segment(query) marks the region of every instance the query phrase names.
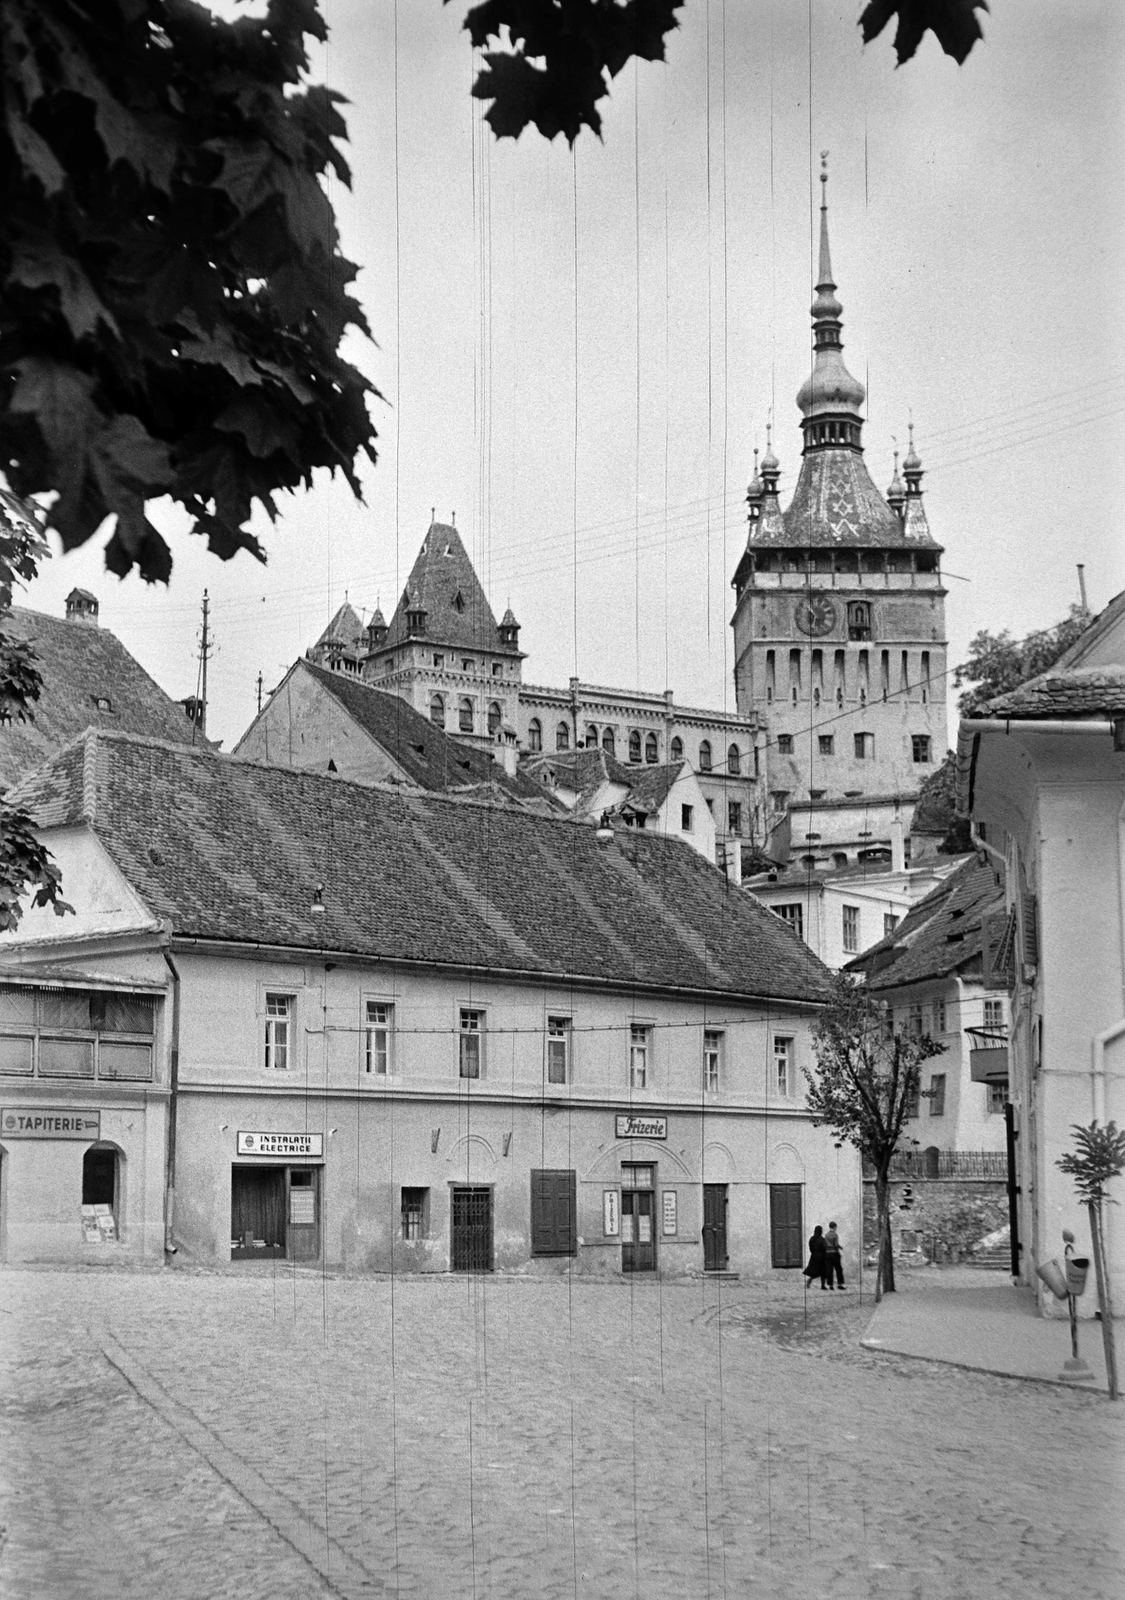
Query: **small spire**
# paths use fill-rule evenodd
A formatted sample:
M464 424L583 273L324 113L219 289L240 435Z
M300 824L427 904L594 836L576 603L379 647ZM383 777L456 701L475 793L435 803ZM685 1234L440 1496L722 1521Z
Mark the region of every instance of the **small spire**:
M827 167L828 151L821 151L822 169L820 175L820 182L822 187L820 237L818 288L825 286L835 287L831 267L827 220L827 184L828 180Z
M909 442L908 451L903 463L903 468L909 483L912 477L920 478L922 474L922 464L915 448L914 439L914 425L911 419L908 425Z
M780 464L772 447L772 423L767 423L767 445L765 454L762 458L760 470L766 496L776 496L780 469Z
M894 469L891 483L888 488L886 496L888 503L901 518L902 508L906 495L905 489L899 471L899 453L896 447L894 453Z

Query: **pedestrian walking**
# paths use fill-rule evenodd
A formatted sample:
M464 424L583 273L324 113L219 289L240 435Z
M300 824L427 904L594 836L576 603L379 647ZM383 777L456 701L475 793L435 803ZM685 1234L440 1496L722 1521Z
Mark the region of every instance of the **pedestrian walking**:
M826 1266L825 1239L821 1225L817 1225L808 1242L809 1250L809 1260L803 1274L810 1283L814 1277L819 1278L822 1291L827 1287L825 1280Z
M824 1238L824 1274L829 1289L834 1290L837 1284L842 1291L845 1287L842 1263L840 1240L836 1223L832 1221Z

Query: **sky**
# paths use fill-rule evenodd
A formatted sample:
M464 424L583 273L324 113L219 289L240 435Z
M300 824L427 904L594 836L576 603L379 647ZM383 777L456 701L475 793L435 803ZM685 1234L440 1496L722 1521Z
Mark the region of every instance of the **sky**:
M254 716L259 673L267 693L343 602L390 615L432 516L456 520L498 616L509 603L522 626L526 681L673 689L680 702L733 709L730 578L746 541L744 489L771 420L784 504L801 462L796 392L809 366L814 207L822 151L828 150L831 253L844 311L845 362L868 387L866 458L883 490L912 418L933 535L944 545L951 662L980 628L1022 633L1057 622L1077 598L1081 561L1093 611L1125 587L1122 420L1125 409L1121 312L1124 9L1117 0L993 0L984 40L959 69L928 36L914 61L896 69L890 34L862 47L853 4L826 0L686 0L665 63L629 64L603 104L602 140L584 131L574 151L531 132L497 143L469 92L477 64L462 25L467 0L325 0L330 39L313 70L347 96L352 191L333 179L329 190L375 341L350 335L345 353L377 384L378 464L361 468L365 504L326 475L284 505L279 524L254 523L270 559L218 562L169 503L153 509L176 560L168 589L105 573L101 541L47 562L22 602L57 615L75 584L99 596L102 620L175 698L195 692L202 593L209 590L212 636L209 732L230 748Z

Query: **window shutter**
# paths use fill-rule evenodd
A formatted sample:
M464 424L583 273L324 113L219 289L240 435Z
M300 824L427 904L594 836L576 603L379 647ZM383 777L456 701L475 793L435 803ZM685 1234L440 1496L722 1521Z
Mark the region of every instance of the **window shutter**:
M533 1255L576 1255L576 1173L572 1170L531 1169L531 1242Z
M1022 916L1021 921L1021 947L1023 964L1034 966L1038 965L1039 954L1038 947L1038 924L1036 896L1032 893L1026 892L1021 895Z

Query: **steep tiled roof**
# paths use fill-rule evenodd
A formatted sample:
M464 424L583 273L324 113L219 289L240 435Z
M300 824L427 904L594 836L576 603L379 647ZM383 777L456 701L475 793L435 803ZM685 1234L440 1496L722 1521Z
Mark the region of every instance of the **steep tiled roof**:
M1094 617L1078 638L1054 664L1054 671L1084 665L1093 654L1102 662L1108 659L1125 660L1125 590L1110 600L1100 613Z
M792 500L783 515L783 533L778 541L794 546L904 546L906 541L903 525L876 488L861 453L844 448L808 452L804 457Z
M548 773L553 772L557 782L577 793L576 809L580 812L588 807L606 782L628 789L627 801L622 802L650 814L657 813L687 762L638 766L625 765L599 748L585 748L551 755L541 754L525 759L523 769L546 782Z
M347 644L354 644L362 640L364 635L364 626L359 616L349 602L345 601L340 607L314 646L314 651L331 641Z
M866 972L871 989L882 990L941 977L957 971L982 954L982 916L988 911L1004 907L1004 888L997 884L995 868L973 856L952 872L940 885L909 911L893 933L848 964L845 970Z
M520 772L511 777L492 758L487 750L458 742L414 709L407 701L347 675L333 672L305 660L298 662L295 671L309 673L420 787L434 792L495 783L500 790L518 798L543 799L544 788Z
M1008 717L1019 720L1066 718L1105 718L1125 715L1125 664L1061 669L1056 666L1012 690L993 699L969 717L999 718Z
M613 763L616 772L623 775L620 781L628 782L630 791L627 802L633 807L654 815L658 812L687 764L683 761L642 767L626 767Z
M419 602L427 614L422 638L431 642L497 652L503 649L492 610L456 528L434 522L428 530L390 624L385 646L399 645L407 638L406 610Z
M827 993L827 972L776 917L687 846L662 836L627 831L601 842L593 829L511 808L372 787L153 742L91 732L27 781L18 795L45 828L86 818L138 895L179 936L349 952L372 959L566 976L645 989L673 989L815 1001ZM317 884L323 884L325 912L310 911Z
M165 694L111 632L88 622L68 621L16 607L0 623L8 637L28 641L35 650L44 682L39 700L33 703L34 722L15 722L0 731L0 792L18 780L91 725L177 742L190 742L193 728L182 707ZM108 700L110 709L98 709L98 699Z

